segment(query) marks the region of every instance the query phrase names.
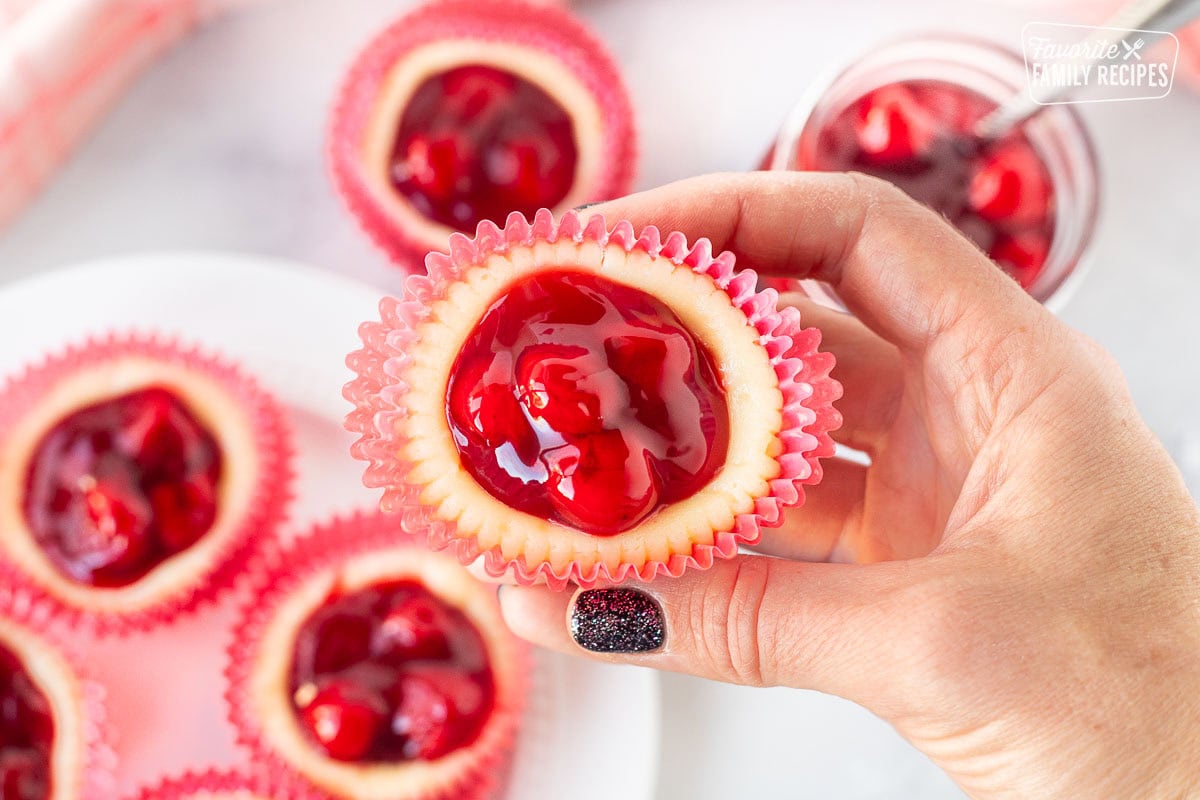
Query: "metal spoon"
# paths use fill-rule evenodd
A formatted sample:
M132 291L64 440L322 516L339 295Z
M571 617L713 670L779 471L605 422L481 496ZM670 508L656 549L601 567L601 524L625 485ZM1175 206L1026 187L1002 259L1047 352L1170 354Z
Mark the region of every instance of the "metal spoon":
M1139 58L1137 51L1145 41L1138 38L1138 31L1150 29L1168 31L1175 30L1192 20L1200 17L1200 0L1132 0L1120 8L1115 14L1079 43L1085 46L1113 40L1111 28L1126 29L1132 32L1119 40L1124 48ZM1029 92L1020 92L979 121L975 129L976 136L985 141L996 139L1037 113L1047 104L1066 99L1075 87L1063 86L1035 103ZM1104 60L1097 58L1092 63Z

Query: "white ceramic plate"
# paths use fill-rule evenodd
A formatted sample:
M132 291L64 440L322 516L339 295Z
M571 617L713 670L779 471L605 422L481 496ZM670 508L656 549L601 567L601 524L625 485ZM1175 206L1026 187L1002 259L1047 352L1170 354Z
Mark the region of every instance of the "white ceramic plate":
M379 293L372 288L298 264L256 257L212 254L162 254L109 259L53 272L12 286L0 293L0 374L8 375L43 354L90 335L116 330L154 331L196 342L234 357L291 408L298 441L298 496L288 534L330 514L372 506L376 497L360 485L361 466L348 455L349 436L339 424L348 407L339 391L349 376L343 359L356 345L357 324L374 315ZM659 751L659 694L657 677L647 670L605 666L539 651L530 711L520 739L507 797L511 800L569 796L576 800L611 798L615 784L629 800L652 797ZM120 737L118 783L122 794L159 775L198 766L239 764L241 757L225 719L220 676L227 631L236 603L226 602L164 630L122 641L89 643L88 662L109 689L110 714Z

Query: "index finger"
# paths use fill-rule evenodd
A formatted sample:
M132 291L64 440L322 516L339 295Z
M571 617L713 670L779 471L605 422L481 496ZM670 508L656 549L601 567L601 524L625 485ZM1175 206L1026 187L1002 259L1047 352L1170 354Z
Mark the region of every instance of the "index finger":
M923 351L930 341L967 317L983 318L999 332L1029 325L1042 308L945 220L885 182L857 174L775 171L704 176L675 183L588 208L612 219L627 219L637 227L652 223L664 231L681 231L690 239L708 238L716 251L731 250L742 267L749 267L764 275L822 280L834 286L851 310L875 332L907 351Z

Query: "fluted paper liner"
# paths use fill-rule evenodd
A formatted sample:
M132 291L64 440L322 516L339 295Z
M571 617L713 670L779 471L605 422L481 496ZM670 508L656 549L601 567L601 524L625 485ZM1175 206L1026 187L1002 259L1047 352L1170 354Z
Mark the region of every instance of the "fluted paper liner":
M567 212L558 223L549 211L541 210L531 223L519 214L511 214L503 230L488 222L480 223L474 240L458 233L451 237L448 255L433 253L426 258L428 275L409 275L402 298L385 298L380 305L381 319L360 326L363 348L351 354L346 362L358 376L345 387L344 395L356 406L346 419L346 427L358 436L351 453L367 463L364 484L383 490L382 508L401 511L410 531L425 527L431 547L451 550L466 564L482 556L485 570L495 578L508 573L522 584L544 583L559 590L572 583L585 587L637 578L648 581L661 574L677 576L690 568L709 568L715 559L733 557L740 545L757 543L762 526L778 526L783 508L803 503L805 485L818 484L822 475L820 459L833 455L835 446L829 435L842 421L832 402L841 395L841 385L828 376L835 362L831 354L819 351L820 331L802 327L798 309L777 307L775 290L755 291L757 277L752 270L735 270L732 253L712 255L710 242L702 238L690 247L681 233L664 236L652 226L637 234L631 224L623 221L608 229L603 218ZM754 498L753 510L735 515L728 530L714 530L712 543L696 543L689 552L675 552L664 558L623 561L614 568L600 562L586 567L574 562L557 569L547 562L504 557L498 547L485 548L450 521L420 507L421 486L409 482L410 465L400 458L405 442L398 429L408 413L403 376L411 361L407 354L417 341L416 328L431 316L430 305L446 296L451 286L468 270L507 250L562 239L636 251L710 278L752 326L772 365L783 399L777 476L768 481L769 494Z
M236 730L238 743L249 751L255 762L274 770L289 770L303 777L304 767L291 762L267 738L250 697L253 673L259 658L259 645L281 603L311 578L352 558L413 547L428 556L450 559L422 549L423 533L408 526L413 519L404 515L387 515L377 512L361 512L317 525L289 545L278 545L265 549L251 567L249 598L236 623L228 650L227 695L229 718ZM497 683L493 712L473 743L450 753L445 759L470 750L463 769L436 787L413 788L403 785L396 786L393 800L468 800L491 797L507 776L515 736L528 687L529 657L526 646L502 626L493 587L480 584L481 590L492 593L499 630L482 630ZM492 637L504 637L505 663L497 661ZM346 799L358 797L350 792L342 795L326 787L315 787ZM314 745L306 757L320 760L323 756ZM501 691L501 675L508 689ZM478 581L464 570L463 575L473 581Z
M22 588L0 583L0 619L54 650L74 679L73 691L75 711L79 714L81 751L77 785L73 796L85 800L109 800L113 797L116 760L113 744L115 738L105 710L105 688L90 676L83 664L83 657L53 634L54 609ZM62 723L56 718L56 726Z
M154 334L132 333L97 336L36 363L10 379L0 393L0 453L4 453L8 432L62 381L70 378L79 370L130 357L159 361L201 376L222 389L245 414L253 434L253 446L258 462L258 472L243 518L234 524L236 529L213 554L209 571L153 604L127 611L101 610L64 598L9 557L3 539L12 531L0 531L0 581L23 586L56 609L56 616L70 625L85 625L101 635L124 635L161 625L212 601L233 584L260 540L266 540L283 520L291 494L293 445L284 410L254 379L227 360Z
M636 140L631 102L615 61L589 28L570 12L554 3L517 0L434 0L395 21L366 46L347 73L334 106L328 137L327 156L337 190L363 229L395 262L406 267L418 267L431 243L381 204L363 165L363 141L379 97L394 66L417 49L436 43L455 41L510 44L552 57L592 95L600 112L601 131L598 162L590 191L574 200L575 204L609 199L626 194L632 186L636 160Z
M128 796L126 800L328 800L327 796L317 792L288 773L263 769L253 772L226 771L213 769L199 772L187 772L177 776L167 777L147 786Z

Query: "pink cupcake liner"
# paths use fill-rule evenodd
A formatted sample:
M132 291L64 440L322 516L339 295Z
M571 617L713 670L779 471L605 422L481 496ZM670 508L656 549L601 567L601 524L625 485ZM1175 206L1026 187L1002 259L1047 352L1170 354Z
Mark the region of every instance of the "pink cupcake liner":
M360 166L361 137L370 120L376 99L393 65L417 47L444 40L503 41L529 47L558 58L592 93L602 111L606 129L602 135L602 179L585 201L589 203L625 195L632 188L637 154L632 105L615 61L591 30L566 9L566 0L433 0L394 22L366 46L348 72L334 107L328 137L327 156L334 183L341 197L368 236L399 266L417 266L429 247L401 228L376 201Z
M83 665L82 657L60 638L46 632L52 629L54 610L20 587L0 582L0 617L33 634L48 646L53 647L66 662L77 680L79 709L82 716L83 742L83 755L77 795L81 800L110 800L114 792L114 773L117 763L114 745L116 737L108 719L105 706L106 693L102 684L94 680Z
M479 224L474 240L458 233L450 238L449 254L431 253L426 258L427 275L408 276L402 298L384 298L380 304L381 321L364 322L359 331L364 347L348 356L347 364L358 376L344 388L344 396L356 406L344 423L357 437L351 453L368 464L363 481L369 488L383 488L382 509L404 513L409 531L425 527L430 547L452 550L464 564L482 557L487 574L497 578L509 572L521 584L543 583L560 590L572 583L587 588L603 583L619 583L633 576L647 582L659 575L679 576L688 568L707 569L716 558L733 558L740 545L758 543L762 527L779 526L783 509L804 503L804 486L818 483L822 476L821 458L833 455L836 446L828 433L841 425L841 416L831 404L841 396L841 385L829 376L835 357L819 350L820 330L802 327L799 311L793 307L778 309L775 289L756 291L757 276L751 269L735 270L733 255L727 251L713 257L711 243L703 237L690 247L683 233L662 234L651 225L638 234L627 220L608 229L603 216L566 212L556 224L552 212L542 209L531 223L518 213L510 215L503 230L487 221ZM623 563L614 571L600 563L585 571L575 562L557 572L547 563L528 564L522 559L505 559L497 549L482 550L473 538L456 537L453 523L436 519L416 501L421 490L407 481L408 466L396 457L404 443L396 424L407 415L403 375L410 361L407 352L416 339L418 326L430 315L429 305L468 269L509 248L560 239L619 246L627 252L640 251L710 277L755 328L775 370L784 401L780 476L769 482L770 494L756 500L753 512L738 515L731 530L716 532L713 544L697 544L691 553L639 565Z
M128 796L127 800L209 800L212 793L248 792L265 800L329 800L326 796L299 782L291 774L263 772L246 773L213 769L201 772L187 772L177 776L167 777Z
M253 564L249 595L235 625L228 649L226 702L238 744L249 752L254 762L275 774L287 773L308 781L267 742L250 699L249 685L258 654L258 646L280 603L314 574L341 561L364 554L411 547L420 548L424 541L420 529L423 517L402 514L388 515L377 512L359 512L317 525L287 545L278 542L263 551ZM512 637L515 662L504 669L515 685L507 698L498 698L492 717L471 747L478 748L478 759L453 782L439 791L414 793L403 800L470 800L494 796L506 778L528 686L530 667L527 646Z
M33 365L10 379L0 392L0 432L8 430L35 407L56 384L82 368L92 367L107 360L138 356L167 361L205 375L233 394L252 419L256 450L263 462L246 517L214 560L213 567L200 580L155 605L127 613L109 613L70 603L54 595L0 550L0 581L22 586L42 603L54 609L56 619L68 626L89 628L97 635L123 636L160 626L215 600L234 584L261 540L265 540L284 521L294 476L292 436L283 407L251 377L225 359L206 353L197 347L147 333L106 334L72 346ZM0 433L0 449L4 446L4 433Z

